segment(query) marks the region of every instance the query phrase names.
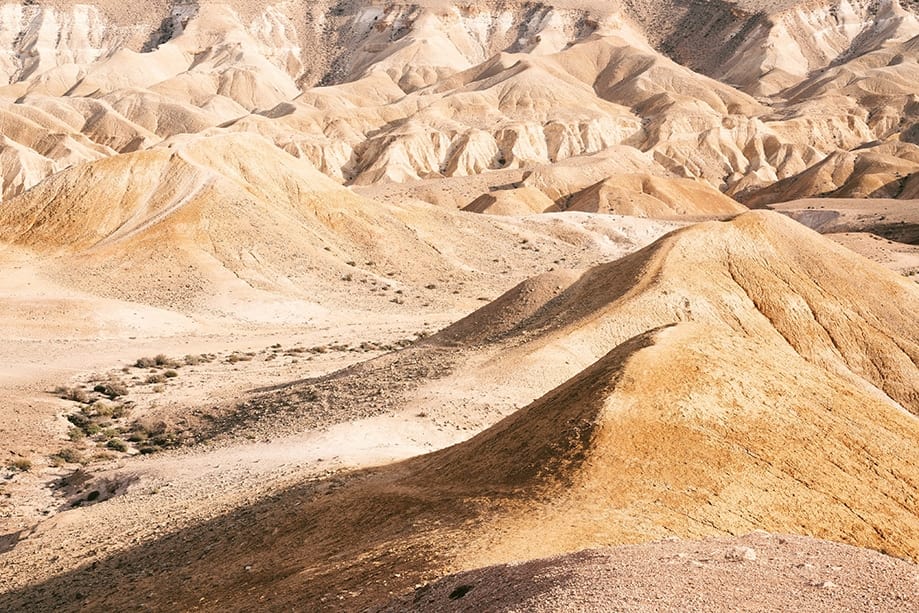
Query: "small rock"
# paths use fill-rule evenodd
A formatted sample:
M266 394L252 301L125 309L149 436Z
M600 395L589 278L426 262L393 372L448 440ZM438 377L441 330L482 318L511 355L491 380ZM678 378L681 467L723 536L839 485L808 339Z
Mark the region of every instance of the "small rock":
M754 549L744 546L736 546L725 553L725 559L732 561L756 561L756 553Z

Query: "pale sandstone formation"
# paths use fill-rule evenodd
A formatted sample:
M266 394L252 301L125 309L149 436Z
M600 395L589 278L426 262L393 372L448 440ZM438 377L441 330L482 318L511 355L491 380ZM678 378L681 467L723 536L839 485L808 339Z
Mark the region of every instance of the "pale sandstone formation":
M463 6L438 1L404 4L350 3L333 10L330 3L164 2L148 7L140 17L131 8L42 1L28 6L5 4L0 19L7 38L0 40L8 86L0 90L27 117L33 107L83 115L87 120L53 130L72 140L82 136L105 147L105 154L148 146L177 133L199 132L207 127L258 132L342 183L406 182L428 177L462 177L501 168L524 168L597 153L621 144L648 154L675 177L694 177L741 197L874 141L896 141L916 120L910 84L915 82L915 62L910 61L919 27L910 5L893 1L727 5L581 1L519 7L514 2ZM32 145L28 134L14 140L36 154L5 145L6 158L24 157L17 180L7 180L4 197L12 196L48 174L36 169L35 154L50 159L38 168L56 170L94 157L83 150L69 155Z

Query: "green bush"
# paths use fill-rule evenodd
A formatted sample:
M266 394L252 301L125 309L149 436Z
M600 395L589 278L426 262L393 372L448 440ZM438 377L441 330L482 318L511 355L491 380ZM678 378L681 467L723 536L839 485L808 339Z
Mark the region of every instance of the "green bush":
M127 444L122 440L118 438L112 438L107 442L106 446L110 449L120 452L127 452L128 448Z
M51 456L51 459L57 464L70 463L72 464L77 463L81 464L85 463L85 459L80 452L73 448L64 448Z
M64 387L58 387L55 391L56 394L63 399L85 404L89 404L91 402L91 398L89 394L86 390L80 388Z

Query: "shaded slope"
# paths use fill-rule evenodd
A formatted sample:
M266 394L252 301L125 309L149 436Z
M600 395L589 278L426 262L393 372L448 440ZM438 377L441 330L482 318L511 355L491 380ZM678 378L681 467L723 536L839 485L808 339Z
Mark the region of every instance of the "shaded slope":
M562 553L592 546L634 542L675 534L686 537L744 533L757 528L813 535L915 557L919 548L914 506L916 419L831 375L821 382L823 373L793 354L753 340L722 335L712 327L684 324L625 343L586 372L490 430L457 447L349 479L304 486L205 524L105 560L93 567L0 597L7 608L23 603L89 610L128 606L137 592L152 592L171 607L198 606L207 610L299 606L349 610L377 603L441 572Z

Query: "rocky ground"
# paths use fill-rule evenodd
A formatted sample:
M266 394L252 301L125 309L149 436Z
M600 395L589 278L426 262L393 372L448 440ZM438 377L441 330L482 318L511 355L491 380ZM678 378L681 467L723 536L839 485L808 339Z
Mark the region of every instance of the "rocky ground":
M756 533L742 537L709 539L688 542L675 539L646 544L583 551L557 557L496 566L455 574L417 588L412 594L381 607L379 611L579 611L737 611L741 610L772 611L799 610L820 611L894 611L914 608L919 602L916 568L911 564L873 552L799 536Z

